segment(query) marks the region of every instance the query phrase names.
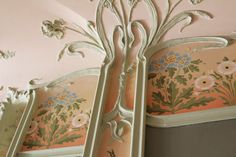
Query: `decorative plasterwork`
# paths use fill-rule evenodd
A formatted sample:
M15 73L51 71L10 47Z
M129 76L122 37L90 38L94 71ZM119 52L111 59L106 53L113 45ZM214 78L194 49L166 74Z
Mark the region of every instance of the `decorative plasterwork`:
M0 50L0 59L7 59L11 58L15 56L15 52L14 51L10 51L8 50L4 51Z
M7 96L6 100L2 102L0 102L1 107L0 108L0 119L1 121L1 116L2 118L4 112L9 105L16 104L20 102L21 101L23 102L24 101L24 97L27 97L28 96L28 92L23 90L19 90L16 88L8 87L8 90L6 94ZM1 86L0 90L1 92L4 88L5 87Z
M26 109L30 106L26 105L30 102L31 98L31 92L27 90L18 90L17 88L13 88L9 87L6 93L7 93L6 100L0 103L0 127L1 125L0 131L3 136L0 143L0 151L5 153L3 155L9 157L14 156L18 150L19 146L20 147L19 143L22 139L23 138L21 130L23 126L22 125L22 124L28 121L22 121L24 113L24 111L30 111ZM28 115L30 113L28 113L24 115Z
M98 150L98 144L101 140L101 134L100 130L108 123L112 130L112 137L117 140L122 142L122 138L124 126L130 126L132 134L131 144L130 151L131 149L130 157L140 157L144 156L144 149L143 145L144 141L145 126L146 108L147 72L147 68L150 57L155 53L164 48L179 44L203 42L208 44L204 46L196 48L196 52L204 49L221 48L230 45L230 40L224 37L218 37L186 38L167 41L163 41L163 38L168 31L181 22L182 25L180 31L182 31L187 27L193 23L193 17L198 16L210 20L213 16L205 10L186 10L174 15L174 11L184 0L178 0L174 2L170 0L166 0L166 6L163 18L159 15L155 5L152 0L129 0L127 7L125 1L121 0L99 0L97 5L95 25L89 20L85 26L77 26L72 28L66 25L64 21L56 20L54 22L44 21L42 29L44 34L50 37L55 36L59 39L63 37L65 30L71 30L80 34L87 38L89 41L78 41L67 43L58 56L60 60L65 53L72 54L78 53L83 54L80 48L91 48L105 55L105 59L101 68L95 103L91 117L91 121L84 153L84 157L95 157ZM121 49L122 61L119 83L119 92L114 107L112 111L104 114L105 102L107 98L108 86L108 82L111 78L111 67L116 66L113 61L116 59L117 47ZM134 110L128 109L125 98L125 91L127 84L127 76L128 72L136 68L136 74L134 106ZM142 20L133 20L133 13L137 5L145 5L151 17L151 23L148 30ZM104 24L104 10L108 11L115 17L117 24L112 28L112 33L108 35L108 31ZM135 36L139 36L140 42L140 46L136 55L136 62L130 65L128 58L134 45L134 41L138 40ZM190 0L191 4L195 5L200 3L204 0Z
M66 53L69 55L74 55L77 53L78 53L83 57L85 57L84 53L78 49L85 48L93 48L100 52L105 54L104 51L104 50L101 45L101 42L96 31L92 22L88 21L86 29L78 25L72 26L66 23L63 19L58 19L60 20L54 20L53 22L48 20L46 20L42 22L42 26L41 28L44 35L51 38L54 37L58 38L56 39L61 39L63 38L66 31L72 31L89 39L91 40L89 41L78 41L66 43L64 47L61 51L58 56L58 61L62 58L65 53Z
M39 91L43 91L47 92L50 90L54 90L64 88L65 86L68 87L75 84L74 79L81 78L88 76L98 76L100 72L100 68L88 68L90 69L85 69L77 71L74 72L63 76L54 80L48 82L42 83L40 79L33 79L30 81L28 87L31 92L36 93ZM72 156L70 155L79 156L83 153L83 148L82 144L77 146L71 146L63 148L53 148L42 150L26 151L18 153L18 156L22 157L27 156L36 156L34 157L41 156ZM25 135L28 131L29 125L30 124L32 119L32 114L27 117L28 122L25 122L22 126L22 128L26 129L24 132ZM39 108L38 103L41 101L37 101L35 104L36 100L35 102L31 104L31 106L32 110L35 110ZM27 115L28 112L24 112L24 116ZM37 100L38 98L36 95L35 99ZM31 111L30 113L34 113L35 112ZM11 148L14 149L14 147ZM23 142L25 141L20 141Z

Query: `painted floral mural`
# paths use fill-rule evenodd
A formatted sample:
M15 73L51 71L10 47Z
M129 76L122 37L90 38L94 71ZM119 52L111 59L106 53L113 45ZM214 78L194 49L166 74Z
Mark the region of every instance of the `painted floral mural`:
M88 127L90 115L90 111L85 111L81 109L81 104L86 103L86 99L78 97L77 94L65 88L62 92L60 92L54 96L51 96L46 99L44 103L40 104L39 105L36 115L33 120L27 134L25 141L23 145L23 151L44 149L64 147L71 146L77 146L83 144L85 139L86 133Z
M215 88L213 88L214 92L219 93L220 98L224 101L224 105L236 105L236 59L232 60L226 57L224 57L222 61L217 63L218 64L217 69L217 70L210 74L214 79Z
M200 107L204 106L206 107L213 104L219 104L219 103L223 106L236 105L236 59L231 60L227 57L223 57L222 60L216 61L215 65L215 69L210 70L206 70L207 63L201 59L197 58L193 58L189 52L182 53L171 51L166 54L152 60L149 67L149 73L148 78L153 90L151 96L152 97L151 104L149 100L149 103L147 109L149 113L154 114L172 114L186 112L191 109Z

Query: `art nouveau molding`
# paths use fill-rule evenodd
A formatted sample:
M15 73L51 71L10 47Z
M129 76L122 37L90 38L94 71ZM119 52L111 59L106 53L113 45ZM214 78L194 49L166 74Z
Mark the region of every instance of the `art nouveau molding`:
M145 127L146 107L145 108L147 85L146 87L148 69L147 69L149 58L153 55L150 51L151 47L155 47L155 52L163 46L171 46L171 44L175 44L194 41L199 42L203 42L206 40L210 40L220 42L220 45L215 44L215 46L209 45L208 47L219 47L226 46L228 41L223 38L213 38L215 37L203 38L181 39L174 41L166 42L162 42L164 35L173 27L180 22L184 22L180 31L192 24L194 15L209 19L213 18L211 14L202 10L186 10L173 16L173 12L183 0L180 0L174 3L170 0L166 1L167 7L163 18L160 17L154 3L150 0L140 1L136 0L132 1L128 1L128 10L124 1L104 0L100 0L98 3L96 13L96 21L94 26L89 20L87 27L80 26L75 32L83 35L89 39L89 42L79 41L67 44L60 54L59 60L66 51L69 55L80 51L80 48L86 47L89 48L94 48L105 55L104 63L101 68L101 70L98 87L89 130L85 147L84 156L89 157L95 157L98 152L98 146L101 141L101 136L104 125L109 124L112 130L112 137L118 141L122 141L124 127L128 125L131 129L131 137L130 156L135 157L140 157L144 155L143 147ZM134 105L133 110L128 108L125 99L125 90L127 86L127 72L132 66L129 62L129 57L131 50L134 46L133 44L137 39L137 35L140 40L138 53L136 55L137 59L134 64L136 65L136 77L135 88ZM120 74L118 95L112 110L108 113L104 113L108 91L108 81L112 78L111 74L112 68L116 66L114 62L116 58L116 53L120 53L122 56L122 61ZM150 29L146 29L143 22L137 20L133 20L133 13L137 5L146 5L152 20L151 22ZM51 37L55 35L58 38L63 37L66 27L62 27L63 23L45 21L43 29L44 34ZM105 26L103 16L105 10L115 17L117 24L112 29L112 34L108 34ZM201 0L191 0L190 2L195 5L203 1ZM117 47L121 49L117 52ZM79 31L80 28L83 32ZM202 48L207 48L206 46Z
M150 75L150 67L153 56L162 53L163 50L172 48L176 46L185 46L189 48L183 55L176 52L166 52L166 55L162 55L158 61L162 62L166 67L175 66L174 59L183 57L190 62L189 55L204 52L208 50L217 50L226 48L232 45L235 39L234 35L201 37L195 37L175 39L165 41L164 36L177 24L181 25L180 32L193 23L196 16L209 20L213 18L211 14L203 10L188 10L178 13L175 12L183 0L174 1L166 0L166 6L165 11L160 10L152 0L131 0L127 1L121 0L99 0L96 11L95 22L81 20L80 25L75 25L57 17L55 20L46 20L42 22L41 30L44 35L51 38L61 39L65 37L67 32L70 31L83 37L84 41L68 41L58 55L58 60L61 60L65 54L71 55L78 54L85 58L86 54L85 48L100 53L105 57L101 67L88 69L76 72L46 83L40 83L39 79L31 80L29 86L30 96L29 103L21 121L13 142L10 148L9 156L14 156L22 139L31 120L35 105L32 105L35 100L34 92L40 89L46 92L58 87L60 83L65 82L71 85L74 83L67 81L73 77L78 77L91 75L100 76L96 90L96 94L90 120L86 142L84 147L75 147L67 149L61 149L66 154L56 154L52 152L54 150L39 151L25 152L18 154L22 157L32 155L37 156L44 155L56 156L72 154L81 154L84 148L83 157L92 157L108 155L112 157L117 156L123 156L112 146L104 149L103 145L114 143L122 147L127 147L125 156L134 157L140 157L144 156L145 128L146 124L156 127L170 127L204 122L208 115L208 121L221 120L235 118L234 113L234 107L222 109L222 115L220 119L215 116L216 110L197 112L193 114L187 113L177 115L160 115L166 113L171 113L175 114L178 110L174 108L153 108L147 115L146 121L146 112L148 85L148 79L156 76L156 74ZM151 21L146 21L133 16L137 6L141 7L149 13ZM189 99L196 101L195 105L188 103L180 109L188 109L194 107L203 106L214 99L206 97L209 99ZM133 95L134 102L131 104L127 102L127 91L131 83L129 81L131 74L135 76L133 83L135 87ZM196 5L204 1L202 0L188 0L191 4ZM178 77L180 84L185 85L187 80L183 77ZM117 94L112 95L113 90L112 85L118 85ZM169 63L163 61L170 54L177 58L170 58ZM113 18L109 19L111 25L107 26L106 19L106 14ZM172 92L175 86L169 83L167 87ZM7 109L2 105L0 108L0 115ZM30 146L30 142L26 143L24 147ZM185 118L192 115L186 122ZM109 134L109 140L104 138ZM193 77L189 75L191 82ZM90 3L97 3L94 0ZM203 62L195 61L199 64ZM114 102L108 100L112 98ZM171 75L176 72L172 71ZM158 14L162 11L162 15Z

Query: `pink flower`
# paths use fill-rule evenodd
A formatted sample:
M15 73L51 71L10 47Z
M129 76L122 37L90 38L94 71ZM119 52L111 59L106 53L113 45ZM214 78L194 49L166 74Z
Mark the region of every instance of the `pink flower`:
M230 75L234 73L235 71L236 73L236 63L235 63L231 61L226 61L222 62L222 63L218 65L217 70L220 74L226 75Z
M215 85L215 81L213 77L209 75L206 75L202 76L196 79L195 82L195 87L200 90L207 90L211 88Z
M72 119L72 125L74 128L78 128L83 126L89 123L89 116L87 114L83 113L80 114L76 116Z

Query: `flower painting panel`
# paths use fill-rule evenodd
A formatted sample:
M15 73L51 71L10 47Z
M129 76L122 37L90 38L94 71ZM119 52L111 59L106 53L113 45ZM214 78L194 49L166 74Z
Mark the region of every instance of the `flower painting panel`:
M236 105L236 56L235 51L236 45L235 43L228 47L217 49L202 49L208 45L197 43L199 44L186 44L173 47L168 47L153 55L150 61L148 75L148 95L147 112L156 115L161 115L181 113L216 108L228 106L232 105Z
M22 152L26 152L34 150L45 150L55 148L61 148L75 146L83 146L85 142L87 132L90 118L91 111L96 90L97 80L97 76L84 76L75 78L61 82L50 88L41 88L37 89L38 99L38 103L37 101L38 108L32 120L31 125L27 132L27 134L22 147Z

